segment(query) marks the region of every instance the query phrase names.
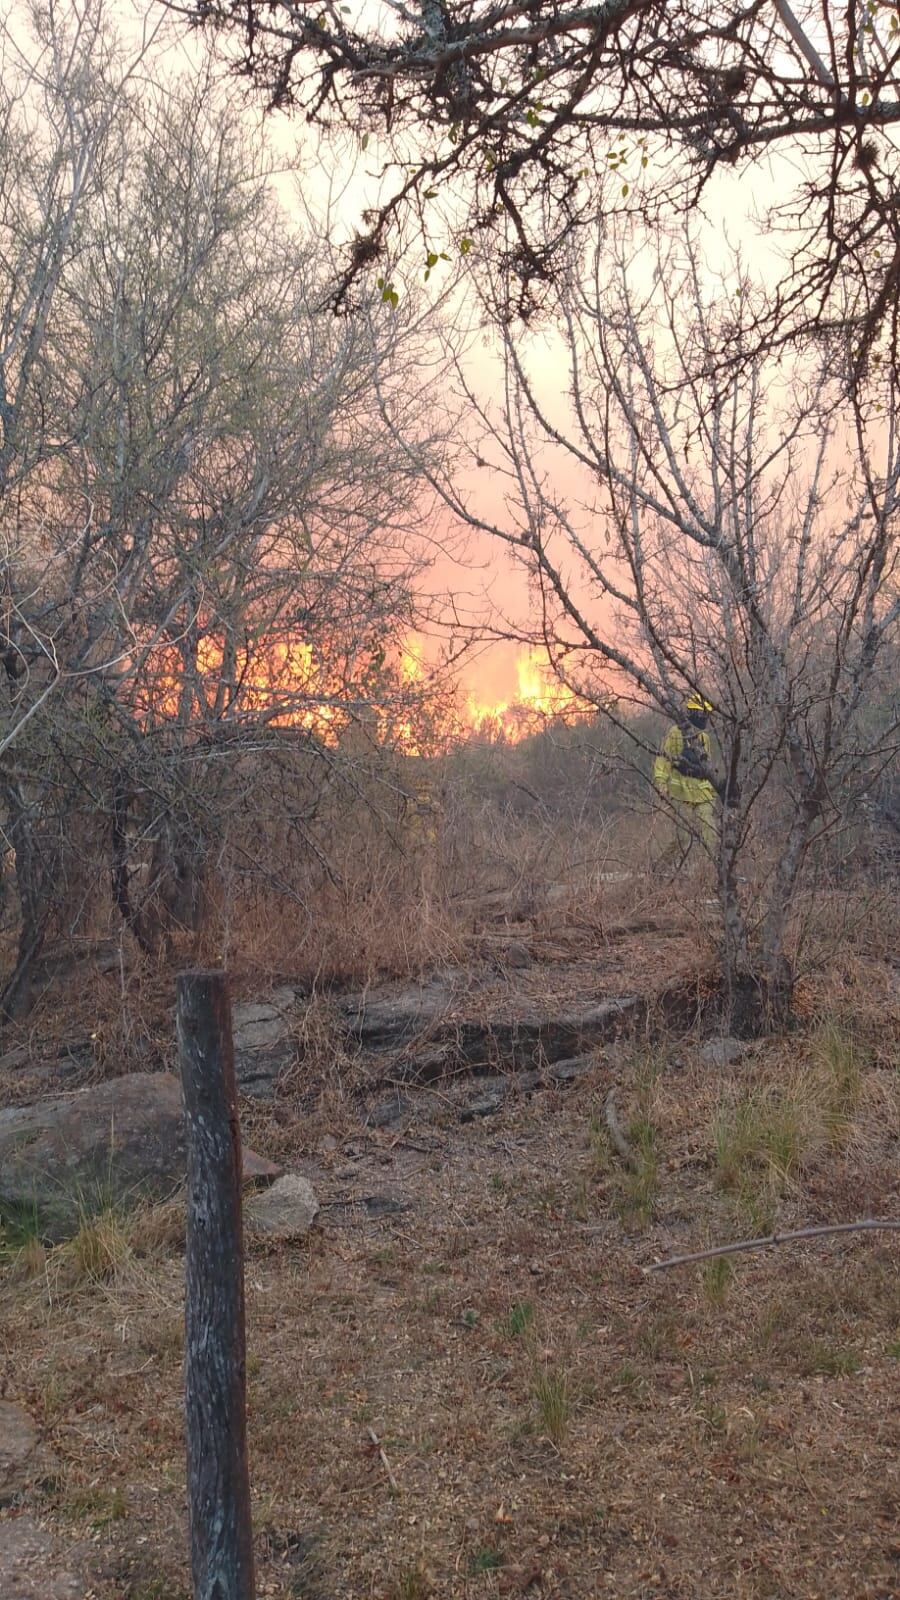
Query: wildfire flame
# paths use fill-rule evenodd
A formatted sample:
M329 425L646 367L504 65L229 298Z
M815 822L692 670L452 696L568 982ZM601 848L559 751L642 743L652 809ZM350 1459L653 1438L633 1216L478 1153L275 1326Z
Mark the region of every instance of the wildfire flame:
M436 677L432 683L423 639L412 633L403 641L393 670L374 696L364 686L329 680L310 644L293 635L267 639L227 653L223 637L209 632L196 643L193 669L188 680L184 659L174 647L158 658L151 692L142 709L146 719L179 717L190 681L191 716L206 719L260 718L271 728L298 728L314 732L327 743L336 743L351 720L346 699L369 700L379 739L415 756L468 737L515 742L538 731L551 719L571 721L590 712L589 704L556 677L544 650L530 646L516 660L517 691L510 699L491 701L469 694L463 702Z
M538 647L531 647L519 655L516 665L517 677L517 694L511 699L495 702L483 701L470 694L466 703L468 724L476 734L515 742L536 732L550 720L572 721L590 712L589 704L556 676L545 651Z

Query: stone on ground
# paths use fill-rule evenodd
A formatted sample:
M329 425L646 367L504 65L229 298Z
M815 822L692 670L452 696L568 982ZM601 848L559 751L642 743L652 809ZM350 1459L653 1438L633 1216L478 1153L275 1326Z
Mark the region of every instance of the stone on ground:
M32 1418L24 1408L10 1401L0 1401L0 1506L14 1502L30 1486L40 1471L40 1465L37 1432Z
M267 1189L248 1200L244 1208L245 1223L251 1231L279 1240L288 1241L304 1237L309 1231L319 1210L319 1204L311 1184L299 1174L286 1173Z
M295 991L289 987L276 991L268 1002L240 1002L233 1005L232 1018L233 1041L236 1052L271 1048L283 1039L287 1031L290 1013L295 1003Z
M21 1515L0 1523L0 1595L3 1600L86 1600L85 1585L61 1566L53 1539L31 1516Z
M702 1065L713 1067L723 1067L736 1063L747 1053L747 1044L731 1037L724 1036L708 1040L699 1051L699 1059Z
M386 996L358 995L345 997L341 1008L345 1017L349 1035L367 1049L382 1050L399 1048L434 1025L452 1005L454 997L453 974L436 976L425 982L406 986L399 991Z
M184 1181L186 1169L185 1138L181 1086L174 1074L126 1075L74 1093L55 1096L31 1105L0 1110L0 1214L36 1228L45 1238L62 1239L76 1230L85 1216L109 1204L131 1205L139 1200L159 1201L170 1197ZM272 1179L280 1170L248 1150L244 1152L245 1177L252 1182Z
M293 989L284 988L276 991L269 1001L238 1003L233 1008L232 1021L236 1077L241 1093L256 1099L273 1099L278 1078L294 1057L294 1044L289 1020L297 997Z

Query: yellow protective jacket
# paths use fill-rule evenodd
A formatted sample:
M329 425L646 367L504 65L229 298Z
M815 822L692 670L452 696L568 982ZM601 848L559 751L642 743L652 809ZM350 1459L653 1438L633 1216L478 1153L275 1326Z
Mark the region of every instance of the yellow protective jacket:
M711 782L703 778L691 776L677 769L685 754L685 735L680 726L673 724L666 735L661 752L654 762L654 783L658 790L673 802L690 805L704 805L715 801L716 792ZM710 740L707 731L692 728L688 730L689 753L696 763L701 760L709 762L711 754Z

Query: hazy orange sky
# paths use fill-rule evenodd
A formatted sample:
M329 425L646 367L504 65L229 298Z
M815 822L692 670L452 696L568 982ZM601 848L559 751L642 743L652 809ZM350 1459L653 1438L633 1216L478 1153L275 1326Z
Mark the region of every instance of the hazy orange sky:
M328 213L331 225L345 239L353 237L378 190L383 148L374 132L364 153L349 136L328 145L299 119L279 111L265 118L266 135L286 169L274 182L284 208L298 216L297 173L301 169L303 206L321 219ZM787 239L763 232L759 219L765 207L793 187L797 171L784 153L754 169L720 171L705 190L700 238L712 274L737 245L753 275L769 280L777 275ZM448 512L443 512L438 526L447 530L447 550L436 562L427 583L428 592L451 594L461 618L482 621L491 616L499 628L506 620L528 622L527 580L506 550L488 536L469 535L463 561L449 551L455 542ZM518 647L500 642L477 646L462 673L464 684L482 702L516 697ZM482 397L489 396L500 368L495 351L476 340L466 358L470 381ZM189 34L169 17L165 24L173 67L195 70L203 56L199 36ZM465 481L465 486L496 520L502 516L502 492L486 468ZM115 13L128 33L159 15L157 0L143 5L120 0ZM548 335L546 357L542 364L542 392L549 400L555 379L565 382L561 347ZM233 79L233 95L246 101L248 121L259 120L259 108L245 79ZM439 297L442 287L439 268L429 285L419 284L419 293Z

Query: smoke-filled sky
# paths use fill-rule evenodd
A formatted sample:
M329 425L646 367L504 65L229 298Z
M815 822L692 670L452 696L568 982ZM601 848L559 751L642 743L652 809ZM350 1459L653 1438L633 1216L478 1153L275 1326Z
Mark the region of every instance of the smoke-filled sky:
M266 136L284 169L274 180L283 205L298 214L304 209L342 239L351 238L361 226L363 213L377 192L380 152L374 136L365 153L348 138L330 145L288 113L275 113L265 118ZM796 172L785 153L750 170L721 172L708 185L697 221L703 256L714 276L737 247L751 273L771 281L780 271L790 240L765 231L764 211L795 186ZM449 513L442 511L436 526L443 547L427 584L433 594L449 593L460 620L493 621L499 629L528 620L528 588L524 577L503 547L485 535L469 534L463 550ZM158 26L167 41L172 70L199 70L205 51L200 36L187 32L158 1L122 0L115 8L116 20L125 33ZM516 699L522 652L513 644L495 642L477 645L462 672L466 686L482 704ZM539 365L542 396L551 409L565 405L566 367L562 345L545 329ZM479 398L490 404L502 367L488 339L472 339L466 357L467 376ZM503 487L487 468L471 471L464 485L475 505L496 522L504 519ZM259 126L260 109L246 80L234 79L233 95L247 99L247 120ZM438 268L428 285L420 284L417 292L439 298L446 284Z

